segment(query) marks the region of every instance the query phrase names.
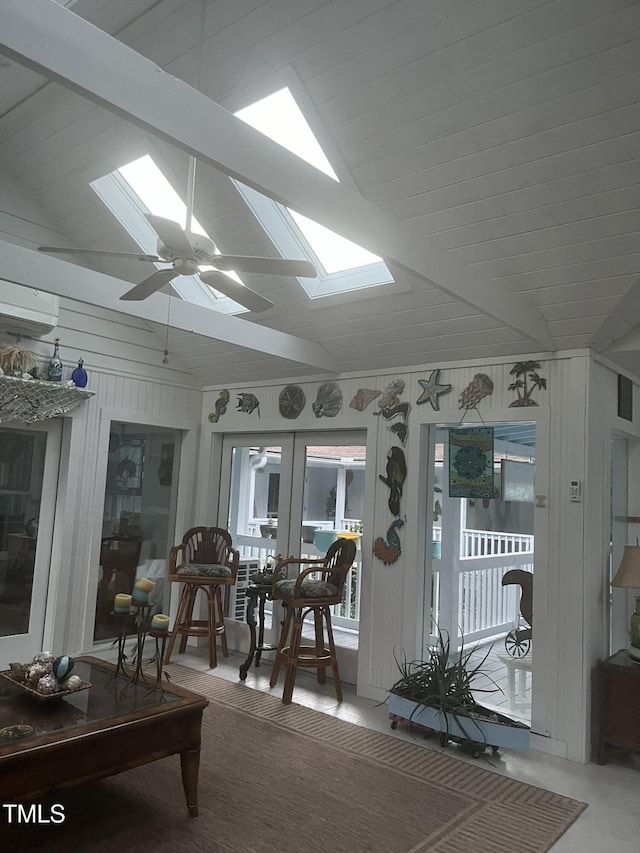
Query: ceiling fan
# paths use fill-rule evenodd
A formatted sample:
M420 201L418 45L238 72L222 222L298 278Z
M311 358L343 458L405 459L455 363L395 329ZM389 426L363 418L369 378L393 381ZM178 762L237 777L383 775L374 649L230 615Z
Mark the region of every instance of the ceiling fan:
M144 214L158 235L157 256L151 254L42 246L37 251L53 254L87 255L125 258L154 263L171 263L171 268L157 270L119 298L133 301L144 300L180 275L198 275L201 281L252 311L263 311L274 306L271 301L225 274L224 271L230 271L299 277L317 277L317 271L310 261L220 254L214 242L206 236L183 230L175 221L151 214ZM200 272L200 266L211 266L215 269Z

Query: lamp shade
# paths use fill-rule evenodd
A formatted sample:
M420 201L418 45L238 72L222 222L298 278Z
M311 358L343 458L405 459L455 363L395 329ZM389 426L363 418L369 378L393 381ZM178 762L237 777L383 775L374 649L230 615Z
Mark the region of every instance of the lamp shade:
M624 551L623 556L619 567L614 578L611 582L611 586L625 588L640 589L640 545L632 546L626 545Z

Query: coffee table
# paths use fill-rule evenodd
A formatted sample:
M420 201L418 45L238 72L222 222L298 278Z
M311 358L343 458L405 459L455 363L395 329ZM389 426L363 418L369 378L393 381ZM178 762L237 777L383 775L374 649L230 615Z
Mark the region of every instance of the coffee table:
M144 683L131 683L123 674L115 674L115 665L90 657L75 658L74 673L93 685L89 689L70 694L55 702L41 702L22 693L18 687L0 678L0 730L15 725L33 726L33 732L23 738L0 738L0 802L17 802L36 798L46 793L108 776L175 754L180 754L183 786L189 815L198 815L197 789L200 754L202 713L209 703L206 698L178 686L163 682L163 689L152 690Z

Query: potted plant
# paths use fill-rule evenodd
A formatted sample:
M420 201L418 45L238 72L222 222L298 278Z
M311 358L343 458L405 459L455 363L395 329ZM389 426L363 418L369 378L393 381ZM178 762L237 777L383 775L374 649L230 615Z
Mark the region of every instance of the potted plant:
M465 650L463 642L459 651L452 651L449 636L444 632L439 632L436 644L430 648L426 660L408 662L404 656L397 662L401 676L391 688L388 699L388 707L393 729L401 720L440 733L440 741L443 746L450 740L471 745L475 757L490 745L495 750L502 746L525 750L529 745L530 729L526 725L489 709L477 702L473 693L474 682L482 675L495 684L483 669L488 653L476 663L471 662L472 652ZM476 688L476 693L494 692L501 689L496 686L489 688Z

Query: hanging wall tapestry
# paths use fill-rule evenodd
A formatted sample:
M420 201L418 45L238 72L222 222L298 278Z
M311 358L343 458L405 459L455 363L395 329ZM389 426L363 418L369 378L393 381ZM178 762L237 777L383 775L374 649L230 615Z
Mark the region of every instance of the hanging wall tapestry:
M494 459L494 430L490 427L449 429L449 496L476 499L491 498L495 496L493 463Z

